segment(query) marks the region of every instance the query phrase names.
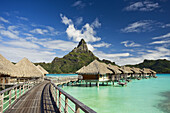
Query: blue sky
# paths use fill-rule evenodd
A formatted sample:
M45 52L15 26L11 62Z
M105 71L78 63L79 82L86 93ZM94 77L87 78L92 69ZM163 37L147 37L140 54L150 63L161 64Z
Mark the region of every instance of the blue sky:
M62 57L72 50L73 48L77 46L79 41L84 38L88 45L88 48L97 56L101 59L107 59L115 62L119 65L132 64L140 63L145 59L150 59L154 60L159 59L166 59L170 60L170 1L166 0L101 0L33 0L0 0L0 53L8 59L16 63L24 57L26 57L33 62L51 62L56 57Z

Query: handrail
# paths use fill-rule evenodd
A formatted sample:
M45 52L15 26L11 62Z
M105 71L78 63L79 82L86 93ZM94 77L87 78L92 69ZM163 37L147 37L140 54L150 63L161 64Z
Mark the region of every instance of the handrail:
M53 97L57 99L58 98L58 100L56 100L56 104L57 102L58 101L59 101L59 109L61 113L61 95L62 93L65 97L65 105L64 112L67 113L68 111L68 99L75 104L75 113L79 113L80 111L80 109L86 113L96 113L96 112L87 106L83 104L83 103L76 99L72 96L61 89L51 81L51 85L52 87L51 88L52 92L54 91L52 90L56 89L56 91L57 91L58 89L59 93L58 95L57 92L54 94L55 93L51 93L53 94ZM60 96L58 97L56 96Z
M0 113L2 113L16 101L18 97L19 98L20 97L28 91L37 84L41 82L43 79L39 78L41 79L33 80L19 84L16 85L9 88L5 89L1 91L0 92Z

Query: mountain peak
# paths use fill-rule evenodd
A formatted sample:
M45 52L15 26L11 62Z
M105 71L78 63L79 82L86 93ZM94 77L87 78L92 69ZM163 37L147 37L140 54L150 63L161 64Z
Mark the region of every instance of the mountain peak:
M84 39L81 39L81 40L78 45L77 48L81 46L87 45L86 44L86 43Z
M78 45L73 51L78 52L89 52L87 45L84 39L81 39L81 40Z

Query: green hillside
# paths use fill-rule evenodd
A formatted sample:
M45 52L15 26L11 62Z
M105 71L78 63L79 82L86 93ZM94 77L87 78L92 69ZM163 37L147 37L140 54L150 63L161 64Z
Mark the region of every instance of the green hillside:
M126 65L132 67L145 68L149 68L156 71L158 73L170 73L170 61L165 59L161 59L157 60L144 60L144 62L139 64L133 65Z

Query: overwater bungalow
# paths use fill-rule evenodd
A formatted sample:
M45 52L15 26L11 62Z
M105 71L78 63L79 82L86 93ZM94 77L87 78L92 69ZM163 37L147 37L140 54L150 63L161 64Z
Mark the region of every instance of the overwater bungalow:
M0 79L1 77L0 83L2 84L6 83L10 83L10 78L13 77L17 77L18 71L14 64L12 63L4 57L1 55L0 56Z
M91 85L91 82L96 82L99 87L99 82L104 82L102 83L112 81L111 76L112 78L112 73L113 73L109 68L108 70L108 65L107 65L104 63L102 63L96 60L95 60L88 65L83 67L75 73L78 73L76 74L82 75L82 79L86 81L86 82L90 82Z
M141 69L142 74L142 78L148 78L151 74L151 73L150 69L146 68L142 68L144 69Z
M38 65L36 67L45 75L50 73L46 71L42 66Z
M39 69L32 63L26 58L24 58L21 60L16 64L15 65L19 70L20 78L25 80L26 79L33 79L40 78L44 76L44 73Z
M123 72L119 67L114 65L108 64L108 68L113 72L112 75L111 80L114 81L118 81L125 76L124 75L125 74L122 74L123 73ZM121 74L123 75L121 76Z
M142 76L142 72L140 68L138 68L132 67L131 69L133 72L134 73L132 78L136 79L140 79L138 78Z
M130 67L122 66L121 69L125 71L123 72L126 72L127 76L127 78L131 78L130 79L135 77L135 74Z
M151 77L157 78L156 73L155 71L150 69L151 75L150 73L150 77L153 76Z

